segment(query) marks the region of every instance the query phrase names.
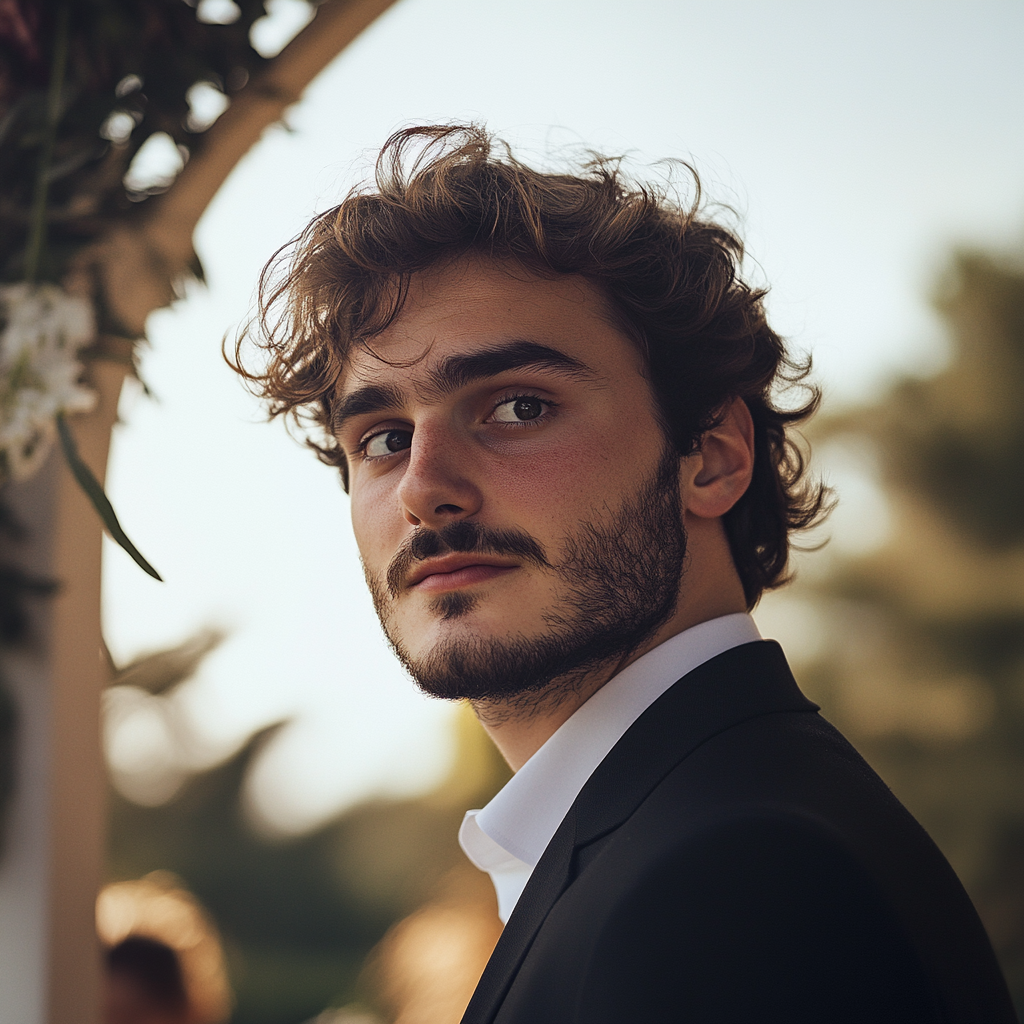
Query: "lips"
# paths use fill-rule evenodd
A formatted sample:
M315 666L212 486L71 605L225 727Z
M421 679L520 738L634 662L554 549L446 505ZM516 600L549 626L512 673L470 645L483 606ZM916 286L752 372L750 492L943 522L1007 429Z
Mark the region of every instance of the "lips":
M483 582L518 568L518 565L485 556L461 554L428 560L418 565L410 574L407 580L407 587L428 590L448 589Z

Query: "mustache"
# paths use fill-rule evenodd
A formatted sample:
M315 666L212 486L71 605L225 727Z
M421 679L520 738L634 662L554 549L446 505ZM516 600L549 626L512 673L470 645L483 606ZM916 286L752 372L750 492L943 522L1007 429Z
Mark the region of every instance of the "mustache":
M545 568L551 567L543 548L536 540L524 531L516 529L490 529L466 519L448 524L439 531L421 527L410 536L390 563L386 575L387 586L392 597L397 597L415 562L449 553L474 553L521 558Z

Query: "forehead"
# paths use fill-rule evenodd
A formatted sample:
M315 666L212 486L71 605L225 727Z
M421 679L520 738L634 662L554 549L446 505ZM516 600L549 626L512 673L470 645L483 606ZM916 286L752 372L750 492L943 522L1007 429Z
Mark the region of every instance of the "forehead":
M565 355L600 376L642 375L642 361L635 346L615 323L607 300L594 284L577 275L539 276L516 265L471 256L444 267L413 275L402 309L392 324L365 344L352 347L340 391L342 397L361 385L383 381L429 390L439 365L454 358L509 345L540 345Z

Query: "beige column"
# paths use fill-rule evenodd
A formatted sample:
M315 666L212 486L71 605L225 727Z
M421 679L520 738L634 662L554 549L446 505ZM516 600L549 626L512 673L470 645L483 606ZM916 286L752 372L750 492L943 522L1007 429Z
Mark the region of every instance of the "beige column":
M104 870L106 831L105 772L101 750L100 703L108 672L100 654L101 525L96 513L70 474L60 453L55 450L38 477L11 489L10 501L31 535L22 553L26 569L59 582L58 595L40 603L31 648L8 659L4 669L19 704L18 779L8 855L0 865L0 891L11 912L5 915L5 942L21 965L16 976L2 978L9 998L0 997L0 1021L8 1022L4 1004L48 1024L99 1024L100 960L95 931L95 898ZM95 362L88 376L100 399L96 411L70 421L82 457L101 481L104 477L109 444L125 368L111 362ZM17 1024L37 1024L30 1018Z

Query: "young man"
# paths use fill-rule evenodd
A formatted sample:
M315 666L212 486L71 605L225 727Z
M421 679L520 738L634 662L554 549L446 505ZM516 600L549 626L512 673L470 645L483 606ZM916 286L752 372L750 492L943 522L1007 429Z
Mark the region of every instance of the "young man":
M314 220L296 246L282 278L265 273L262 311L269 360L250 376L276 413L306 413L324 431L319 453L342 470L367 580L384 630L421 689L445 699L468 699L516 775L485 809L468 814L459 837L470 859L493 876L505 929L464 1020L508 1024L719 1021L1012 1021L1014 1014L983 928L959 883L934 845L875 775L798 690L777 644L761 640L749 612L765 589L784 583L790 533L818 520L825 494L805 480L803 461L787 434L818 402L763 315L762 296L739 279L740 242L727 230L624 178L612 162L596 160L577 175L544 174L521 165L476 128L427 128L396 134L382 152L375 186ZM803 405L786 410L775 403L782 384L805 387Z

